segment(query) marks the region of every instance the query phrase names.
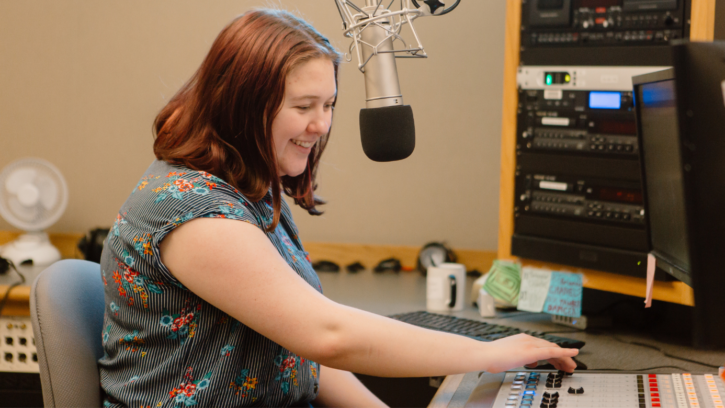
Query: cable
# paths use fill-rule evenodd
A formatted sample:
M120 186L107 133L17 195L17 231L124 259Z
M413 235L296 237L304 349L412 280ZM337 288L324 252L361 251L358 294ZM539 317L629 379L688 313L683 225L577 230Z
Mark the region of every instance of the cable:
M376 15L379 8L383 0L378 0L377 6L376 7L373 13L373 17L374 16Z
M542 332L542 334L546 335L554 333L576 333L585 332L585 330L583 329L574 329L572 330L564 330L548 331Z
M487 320L493 320L506 319L513 318L535 314L539 314L539 313L523 311L515 311L513 312L508 312L507 311L505 315L500 315L500 313L497 313L497 316L493 317L487 317L483 319Z
M351 2L347 2L346 0L345 4L346 4L354 9L360 13L364 14L368 17L366 18L371 18L371 16L363 10L358 7L358 6Z
M678 369L684 371L690 371L686 369L678 366L669 365L665 365L663 366L657 366L644 368L634 369L628 369L606 368L599 368L591 369L589 370L602 371L646 371L663 368L673 368Z
M615 335L610 336L615 340L626 344L635 345L652 349L657 351L661 353L665 356L670 358L679 360L700 365L717 369L721 366L711 364L682 357L673 355L656 346L649 344L636 341L630 341L624 340L620 338Z
M707 363L678 356L671 354L656 346L638 341L629 341L622 339L615 335L601 332L593 332L580 329L569 331L547 331L542 333L545 335L556 333L573 333L586 332L589 334L609 336L615 340L625 344L634 345L649 348L659 352L666 357L674 359L717 369L721 367L720 366ZM654 367L636 370L620 370L623 371L643 371L648 369L673 367L687 371L687 370L677 366L662 366L660 367ZM596 369L599 370L617 370L615 369Z
M4 294L3 298L0 301L0 315L1 315L10 293L14 288L23 284L26 282L25 276L19 272L12 261L5 259L3 260L8 263L9 268L15 271L20 277L20 281L17 281L8 287Z
M628 304L635 305L638 309L641 305L640 299L635 300L629 299L623 299L614 302L596 311L586 313L587 316L597 316L601 315L610 310L620 305L624 304Z
M607 333L587 331L582 329L573 329L575 330L561 331L546 331L541 333L544 335L570 333L578 333L585 332L589 334L595 334L609 336L615 340L627 344L640 346L652 349L658 351L666 357L678 360L700 365L711 368L719 369L720 366L707 363L678 356L671 354L656 346L649 344L636 341L627 341L620 338L615 335L607 334ZM619 370L622 371L643 371L648 369L661 368L677 368L687 372L687 370L677 366L663 366L659 367L654 367L635 370ZM513 313L513 315L496 317L496 319L501 319L514 317L522 315L535 314L532 312ZM596 369L599 370L617 370L615 369Z
M347 21L345 20L345 16L344 16L339 4L337 1L338 0L335 0L335 3L337 7L339 13L342 20L345 31L347 28Z

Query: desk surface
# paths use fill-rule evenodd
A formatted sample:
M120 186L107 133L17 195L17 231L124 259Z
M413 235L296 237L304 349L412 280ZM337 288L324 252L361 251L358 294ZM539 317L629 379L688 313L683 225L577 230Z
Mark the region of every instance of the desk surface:
M644 333L609 332L598 334L583 332L564 332L573 330L552 323L549 315L517 312L500 313L496 318L482 319L468 298L466 310L453 315L530 330L549 332L563 332L552 334L586 341L586 345L577 358L593 370L611 369L626 370L638 370L655 367L648 372L689 372L696 373L713 372L712 368L697 364L667 357L657 350L640 345L626 344L633 341L660 348L669 354L718 366L725 364L725 351L702 351L686 346L664 342ZM379 274L364 270L355 274L342 271L335 273L319 273L325 295L337 302L381 315L386 315L425 310L426 279L418 272L403 272L396 274L389 272ZM12 306L23 307L26 315L30 286L21 286L13 290L5 310L9 313ZM464 375L447 377L445 386L465 387L467 383ZM11 273L0 277L0 287L11 284L18 278ZM26 275L30 284L37 274L31 272ZM469 280L465 296L469 297L472 280Z
M718 366L725 364L725 351L702 351L686 346L664 342L642 333L612 332L597 334L586 332L565 332L573 330L552 323L549 315L517 312L500 313L496 318L482 319L468 298L466 310L453 315L529 330L546 332L562 331L554 335L582 340L587 343L577 358L591 369L610 369L633 370L659 366L674 366L693 373L711 371L708 367L667 357L652 348L624 343L634 341L658 347L669 354ZM426 279L417 272L386 273L378 274L367 270L355 274L342 271L335 273L323 272L319 273L325 295L340 303L378 314L384 315L425 310ZM21 286L12 290L6 310L10 314L12 305L27 310L30 286ZM0 275L0 287L13 283L18 278L13 274ZM28 273L28 285L35 279L35 273ZM663 372L677 369L670 367L651 370ZM465 295L470 296L471 279Z
M725 364L725 351L702 351L686 346L661 341L648 334L616 331L608 331L601 334L583 332L551 333L560 336L583 340L587 343L577 358L591 370L613 369L634 371L649 368L648 372L685 372L698 373L713 372L717 370L702 365L667 357L657 350L639 345L629 344L625 342L636 342L657 347L669 354L718 366ZM425 310L425 278L416 272L395 274L388 272L381 274L365 271L353 274L342 271L337 273L319 273L325 295L340 303L383 315ZM466 310L453 315L525 329L546 332L573 331L563 326L552 324L550 315L515 312L501 313L495 318L482 319L468 298ZM466 386L465 375L448 376L441 391L448 387L449 391ZM431 405L443 406L436 400L448 398L439 392ZM468 288L467 297L471 296Z

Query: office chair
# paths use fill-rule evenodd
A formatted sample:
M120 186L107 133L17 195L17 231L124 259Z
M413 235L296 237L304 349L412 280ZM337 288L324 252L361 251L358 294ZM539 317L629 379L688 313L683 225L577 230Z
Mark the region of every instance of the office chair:
M42 272L33 283L30 296L30 310L39 363L43 398L45 407L98 407L102 406L100 383L97 360L103 356L102 341L102 330L104 311L104 290L99 264L86 261L69 259L56 262Z

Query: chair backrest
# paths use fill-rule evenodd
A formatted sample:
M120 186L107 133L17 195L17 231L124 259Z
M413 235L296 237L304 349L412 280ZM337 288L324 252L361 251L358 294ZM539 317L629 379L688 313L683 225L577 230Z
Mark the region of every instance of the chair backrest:
M104 288L99 264L78 260L62 260L51 265L38 276L33 285L30 297L30 310L39 363L43 398L45 407L98 407L102 406L100 383L97 361L103 356L102 341L102 330L104 311Z

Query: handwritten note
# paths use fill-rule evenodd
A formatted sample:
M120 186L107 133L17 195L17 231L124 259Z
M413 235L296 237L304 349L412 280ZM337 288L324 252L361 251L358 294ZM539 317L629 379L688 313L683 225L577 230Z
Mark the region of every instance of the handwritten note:
M522 271L521 286L519 295L519 299L517 307L520 310L538 313L542 312L548 295L552 274L550 270L541 269L530 267L523 267Z
M581 317L582 296L583 292L582 285L582 275L574 273L552 272L551 277L548 294L543 311L550 314L573 317Z

